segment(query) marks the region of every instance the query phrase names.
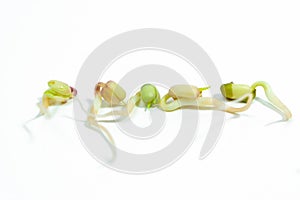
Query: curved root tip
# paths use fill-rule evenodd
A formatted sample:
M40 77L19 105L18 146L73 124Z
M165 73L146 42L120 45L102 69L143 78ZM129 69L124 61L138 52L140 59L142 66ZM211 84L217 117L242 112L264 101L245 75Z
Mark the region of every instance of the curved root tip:
M283 116L283 120L286 121L290 119L291 119L292 115L291 111L290 111L286 105L282 103L280 99L276 96L271 87L269 84L263 81L258 81L253 84L252 84L251 88L255 89L255 88L259 86L263 87L265 94L269 101L282 112Z

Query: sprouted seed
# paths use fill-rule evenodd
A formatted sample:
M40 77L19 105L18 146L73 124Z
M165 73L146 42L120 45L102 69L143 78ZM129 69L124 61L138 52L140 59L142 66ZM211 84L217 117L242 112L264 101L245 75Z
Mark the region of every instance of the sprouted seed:
M130 98L127 104L123 101L126 97L126 93L124 89L118 84L113 81L110 80L105 84L101 82L97 83L94 89L95 98L90 110L90 115L93 116L96 121L97 116L98 117L106 117L114 115L126 116L130 115L129 114L132 110L135 104L136 103L133 104L134 97ZM107 113L99 115L98 113L103 104L103 101L107 103L109 107L122 106L126 108L120 111L114 111ZM97 121L100 122L100 120Z
M77 90L63 82L55 80L52 80L48 82L49 89L44 92L42 99L42 101L38 104L40 109L40 114L42 115L47 113L47 110L49 106L57 105L61 105L67 103L70 99L74 98L77 94Z
M146 84L142 86L141 89L140 94L141 92L141 98L144 104L146 105L145 110L150 108L159 103L160 101L160 95L157 89L154 85L150 84Z
M229 83L221 85L220 89L223 96L227 99L231 101L234 100L236 100L243 96L247 94L252 93L253 97L253 100L256 96L256 90L251 88L250 86L243 84L235 84L232 82ZM240 101L246 103L247 101L247 99Z
M112 159L109 161L114 161L116 154L115 147L115 143L110 133L103 125L99 124L99 121L96 119L98 115L99 109L101 108L103 101L107 102L110 107L121 105L124 105L123 99L124 100L126 96L126 94L125 90L116 83L113 81L109 81L106 83L100 82L96 84L96 85L94 89L94 95L95 95L93 103L90 109L90 112L87 118L87 126L91 128L95 128L101 133L102 133L106 140L108 142L113 154Z
M233 82L221 85L221 91L224 97L230 100L237 100L240 96L252 94L253 98L250 103L251 103L256 96L256 88L260 86L263 87L266 96L273 106L278 109L282 113L283 119L284 121L289 120L292 116L291 112L280 100L274 93L269 84L263 81L257 81L250 86L242 84L234 84Z
M63 82L55 80L50 80L48 83L49 89L46 90L43 94L41 101L37 104L40 110L36 117L33 118L25 123L24 126L31 121L36 119L41 116L46 115L48 112L48 107L51 106L58 105L62 105L66 103L77 95L77 90Z

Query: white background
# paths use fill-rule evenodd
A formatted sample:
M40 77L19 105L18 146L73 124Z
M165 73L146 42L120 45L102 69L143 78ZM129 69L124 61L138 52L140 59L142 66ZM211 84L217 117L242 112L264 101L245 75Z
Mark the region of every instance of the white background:
M299 86L299 74L296 69L300 66L299 56L300 48L300 15L298 1L231 1L156 1L50 1L2 1L0 3L0 22L1 116L0 139L0 199L122 199L156 199L160 198L175 199L300 199L300 181ZM202 46L215 63L224 82L233 82L250 84L260 79L269 82L277 94L293 112L293 119L287 123L279 123L268 126L265 125L281 117L257 102L239 118L233 120L228 114L221 138L213 152L205 160L198 160L203 136L199 135L189 151L175 164L159 172L146 175L129 175L116 172L103 166L93 159L81 145L72 120L56 117L50 120L39 119L31 125L32 135L28 135L22 127L22 123L35 115L38 111L35 104L46 87L46 82L51 79L57 79L73 84L84 60L97 46L114 35L134 29L147 27L170 29L186 35ZM71 114L73 108L68 104L65 109L56 112ZM258 95L263 97L263 93L259 91Z

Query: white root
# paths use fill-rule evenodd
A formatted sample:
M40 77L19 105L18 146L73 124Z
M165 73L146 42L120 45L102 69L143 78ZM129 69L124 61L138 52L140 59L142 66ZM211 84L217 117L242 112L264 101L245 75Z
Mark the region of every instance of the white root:
M103 126L96 121L93 117L88 117L87 122L87 126L90 128L92 128L98 132L102 134L102 135L109 145L110 148L112 152L112 157L110 161L111 163L116 157L116 149L114 140L112 136L108 130Z
M125 117L130 115L138 101L140 101L140 94L138 91L138 93L130 98L127 103L122 110L112 111L104 114L98 115L96 116L98 117L102 117L117 116L121 116Z
M266 96L270 102L282 112L283 116L283 120L288 120L292 117L292 113L291 112L281 101L274 93L271 88L271 87L268 83L261 81L259 81L252 84L251 88L255 89L255 88L259 86L263 87Z

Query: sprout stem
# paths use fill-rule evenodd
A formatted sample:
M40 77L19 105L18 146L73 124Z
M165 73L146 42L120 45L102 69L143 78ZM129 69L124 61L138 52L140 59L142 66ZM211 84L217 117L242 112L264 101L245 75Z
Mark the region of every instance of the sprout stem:
M159 107L162 110L168 112L174 111L181 108L187 108L203 110L211 109L214 110L220 110L231 113L240 112L247 110L250 106L253 98L253 94L252 93L248 93L235 101L239 102L247 98L249 98L248 99L245 106L238 108L232 107L227 105L221 101L215 98L209 97L199 97L195 99L177 99L171 102L167 103L167 101L170 97L170 95L166 94L161 100Z
M291 112L280 100L274 93L271 88L271 86L267 83L263 81L258 81L253 84L252 84L251 88L254 89L259 86L263 87L265 94L269 101L283 113L283 120L289 120L292 116Z

